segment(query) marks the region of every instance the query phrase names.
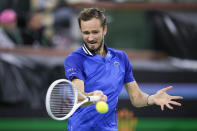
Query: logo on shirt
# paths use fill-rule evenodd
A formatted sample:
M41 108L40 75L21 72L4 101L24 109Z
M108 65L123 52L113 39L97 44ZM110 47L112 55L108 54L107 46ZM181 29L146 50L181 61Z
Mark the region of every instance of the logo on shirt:
M114 65L118 66L120 64L117 60L116 62L115 60Z
M70 77L71 76L75 74L78 74L76 73L77 69L75 68L70 68L66 70Z

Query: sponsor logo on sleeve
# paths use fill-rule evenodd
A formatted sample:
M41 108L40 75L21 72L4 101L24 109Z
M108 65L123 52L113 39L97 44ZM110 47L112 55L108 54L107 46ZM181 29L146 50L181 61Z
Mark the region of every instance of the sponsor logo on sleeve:
M77 74L77 69L75 68L70 68L66 70L70 77L71 76L75 74Z

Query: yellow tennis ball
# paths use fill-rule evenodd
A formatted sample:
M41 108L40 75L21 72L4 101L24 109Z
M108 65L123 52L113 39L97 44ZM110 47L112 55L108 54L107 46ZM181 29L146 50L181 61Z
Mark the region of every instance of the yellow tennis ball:
M108 104L106 102L100 101L98 102L97 102L96 106L96 110L100 113L102 114L107 112L108 110Z

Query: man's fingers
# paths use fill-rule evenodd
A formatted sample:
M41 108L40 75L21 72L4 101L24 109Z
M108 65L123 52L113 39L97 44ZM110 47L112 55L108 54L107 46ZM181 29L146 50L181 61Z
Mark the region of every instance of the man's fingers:
M103 96L103 92L101 91L97 91L99 90L95 91L94 91L93 95L95 96L99 96L100 98L100 100Z
M174 105L181 106L181 103L179 103L175 101L170 101L169 103Z
M171 99L183 99L183 97L181 96L171 96Z
M164 105L161 105L161 109L163 112L164 108Z
M162 91L166 92L174 87L170 86L169 87L163 88Z
M94 92L94 95L102 95L103 94L102 91L101 91L98 90Z
M106 102L107 100L107 96L103 94L103 92L98 90L93 92L95 93L92 95L96 96L99 96L101 98L97 101L105 101Z
M105 95L102 96L102 101L106 101L105 102L107 101L107 96Z
M168 104L164 104L170 109L173 109L173 107L167 103Z

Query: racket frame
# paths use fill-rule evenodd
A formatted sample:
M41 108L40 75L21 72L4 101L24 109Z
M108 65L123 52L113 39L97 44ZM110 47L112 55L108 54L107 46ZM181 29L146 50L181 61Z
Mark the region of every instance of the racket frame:
M86 96L81 93L74 85L72 82L66 79L59 79L55 81L49 86L46 96L45 105L46 103L46 109L50 117L51 117L55 120L65 120L69 118L80 106L87 102L94 102L99 100L101 98L98 96ZM73 106L71 110L68 114L63 117L59 118L60 117L55 117L52 112L50 106L50 101L51 93L54 87L59 83L62 83L60 82L65 82L69 83L72 87L74 94L74 102ZM83 101L79 102L78 101L78 95L82 96L84 99Z
M78 95L77 90L72 83L73 82L68 81L70 80L63 79L59 79L55 81L49 86L46 96L45 105L46 103L46 109L50 117L51 116L53 119L58 120L64 120L70 117L73 113L72 114L74 106L77 104L78 99ZM66 82L69 83L72 87L74 94L74 105L72 109L66 116L59 118L54 116L52 112L50 107L50 103L51 93L56 85L62 82Z

